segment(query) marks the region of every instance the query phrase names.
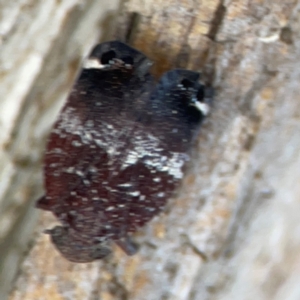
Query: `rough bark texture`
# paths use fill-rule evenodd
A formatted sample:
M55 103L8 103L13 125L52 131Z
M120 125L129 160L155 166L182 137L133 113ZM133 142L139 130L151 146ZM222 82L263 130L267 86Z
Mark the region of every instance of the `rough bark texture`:
M212 83L216 90L213 112L203 127L191 166L177 198L171 200L165 213L156 218L135 236L142 247L137 255L129 257L116 247L113 255L104 261L87 264L75 264L68 262L58 254L41 230L51 227L55 221L50 214L42 212L37 214L32 201L42 194L41 159L47 133L75 77L82 55L86 53L102 30L107 31L108 3L113 8L113 1L87 1L78 5L79 1L19 1L12 4L5 4L0 22L1 37L0 68L2 99L0 105L1 130L0 177L0 299L5 299L10 288L10 300L23 299L140 299L150 300L163 299L300 299L299 271L300 225L299 221L300 201L300 123L299 62L300 48L300 1L237 0L233 1L201 0L189 1L129 0L122 5L122 11L118 18L117 35L120 39L129 38L131 44L141 50L155 62L154 72L158 75L169 68L180 67L203 71L205 80ZM132 23L131 12L139 12L139 17Z
M75 78L82 59L96 42L99 36L108 33L111 20L113 20L119 5L118 0L102 1L86 0L88 1L68 0L57 1L49 0L16 0L12 1L0 1L0 75L1 79L0 90L1 99L0 104L0 299L6 299L7 292L12 289L18 274L26 275L27 270L31 275L29 282L34 278L38 279L34 270L25 266L32 259L29 251L37 236L32 234L34 230L41 237L43 228L37 220L38 214L33 205L34 201L42 194L41 159L48 133ZM29 299L42 299L37 290L28 283L29 294L25 293ZM50 300L53 295L45 290L42 294L49 295ZM20 263L26 257L24 266L20 269ZM44 259L35 257L38 262ZM40 214L41 219L45 218Z

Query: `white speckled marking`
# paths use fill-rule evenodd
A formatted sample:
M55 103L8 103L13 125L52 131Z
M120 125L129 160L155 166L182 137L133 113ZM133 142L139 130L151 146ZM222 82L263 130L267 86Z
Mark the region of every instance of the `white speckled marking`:
M135 197L140 195L140 192L138 191L133 191L135 192L131 192L127 193L130 194L130 195Z
M101 64L98 59L94 58L89 58L85 60L83 64L83 68L86 69L103 69L107 66L102 64Z
M196 100L195 100L192 105L196 107L199 111L201 111L204 116L208 115L208 114L210 110L210 106L206 103L200 102Z

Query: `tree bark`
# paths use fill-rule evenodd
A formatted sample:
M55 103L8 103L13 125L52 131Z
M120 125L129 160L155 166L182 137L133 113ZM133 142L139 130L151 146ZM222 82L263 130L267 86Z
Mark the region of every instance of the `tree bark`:
M115 26L109 26L107 20L112 17L113 1L88 1L80 5L74 0L30 4L20 0L18 5L6 4L1 30L1 95L5 95L1 103L0 203L0 273L0 299L4 299L11 289L9 299L143 299L148 300L165 299L300 299L299 266L300 227L298 213L300 209L300 138L299 71L298 64L300 52L300 1L221 1L129 0L123 3ZM136 240L140 245L140 252L131 258L115 247L113 256L102 261L86 264L69 263L58 253L42 231L57 222L51 214L33 209L33 202L42 192L41 159L47 135L78 71L81 59L89 50L99 34L102 40L113 37L107 27L116 29L115 35L143 52L155 62L153 73L158 76L168 69L179 67L203 72L203 80L212 84L216 92L212 113L203 125L193 156L192 164L176 198L171 199L166 210L135 235Z

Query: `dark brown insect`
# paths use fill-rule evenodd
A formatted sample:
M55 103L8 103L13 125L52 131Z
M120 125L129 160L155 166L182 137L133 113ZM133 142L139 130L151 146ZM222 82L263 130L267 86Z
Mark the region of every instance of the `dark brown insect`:
M189 149L202 121L208 110L208 89L199 83L199 73L186 70L173 70L166 73L156 85L149 71L151 63L143 54L121 42L115 41L97 45L93 50L60 115L51 133L45 155L44 180L46 193L37 203L38 208L51 211L63 225L46 231L50 235L55 246L68 260L75 262L88 262L105 257L111 252L110 245L112 241L118 244L127 254L132 255L137 251L137 247L130 239L130 234L146 223L162 210L183 176L182 169L189 158Z

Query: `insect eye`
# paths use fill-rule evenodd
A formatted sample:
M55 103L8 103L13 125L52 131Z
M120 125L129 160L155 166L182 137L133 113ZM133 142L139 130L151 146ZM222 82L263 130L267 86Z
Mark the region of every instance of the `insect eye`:
M198 89L196 97L198 101L203 102L203 101L205 97L205 92L203 86L199 86L201 87Z
M111 50L110 51L103 53L101 57L101 62L103 65L107 65L112 59L116 58L116 54L115 51Z
M183 79L181 82L182 86L187 89L190 88L192 88L194 85L194 83L187 79Z
M123 59L122 60L125 64L129 65L133 65L134 63L134 61L132 57L130 56L125 56L121 58Z

